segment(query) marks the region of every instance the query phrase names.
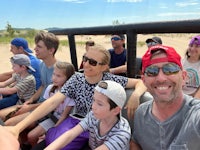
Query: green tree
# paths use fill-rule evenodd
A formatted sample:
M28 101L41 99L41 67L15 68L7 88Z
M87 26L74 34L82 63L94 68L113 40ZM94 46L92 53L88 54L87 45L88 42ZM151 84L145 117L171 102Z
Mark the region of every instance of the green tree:
M120 25L120 22L117 20L115 20L111 23L114 25Z
M15 32L15 31L9 23L7 23L6 30L8 33L10 37L14 37L13 36Z

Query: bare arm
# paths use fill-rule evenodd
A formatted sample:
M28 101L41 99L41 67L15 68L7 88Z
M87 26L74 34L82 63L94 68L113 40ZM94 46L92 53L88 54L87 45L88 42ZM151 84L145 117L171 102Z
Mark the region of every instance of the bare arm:
M12 77L12 75L13 71L8 71L10 72L1 73L0 76L0 82L2 82L7 80Z
M137 79L129 78L128 80L128 84L127 82L126 88L133 88L135 89L133 93L131 95L125 107L126 110L127 108L127 114L129 119L133 118L134 116L135 111L139 105L140 103L140 98L144 93L144 91L145 93L147 89L146 87L141 79Z
M68 131L63 134L53 142L44 149L45 150L59 150L61 149L68 144L80 134L84 131L83 130L82 128L79 124L75 126L75 127Z
M17 124L17 125L10 129L11 133L12 131L13 133L17 138L20 132L21 132L29 126L34 122L40 119L55 109L66 97L66 96L59 92L57 92L57 93L48 99L46 100L40 105L28 116L23 120Z
M109 150L107 146L104 144L102 144L102 145L96 148L95 150Z
M130 146L130 150L142 150L141 147L132 140L131 139Z
M68 117L71 110L72 110L73 106L67 106L62 114L61 118L58 120L55 126L59 125L62 121Z
M5 87L7 88L0 88L0 93L6 95L10 95L15 93L19 90L15 87L11 87L13 88Z
M3 128L1 125L0 127L0 134L1 132L0 137L0 141L1 149L8 150L18 150L19 148L19 143L17 139L9 132Z
M16 93L18 89L14 86L12 87L7 87L9 86L13 83L15 83L15 81L12 77L7 80L3 82L0 82L0 92L1 94L10 95Z
M110 70L110 73L115 74L126 73L127 71L127 65L123 65L118 67L108 69Z
M0 83L0 88L2 88L10 85L16 81L11 77L11 78L8 79L8 80L1 82Z

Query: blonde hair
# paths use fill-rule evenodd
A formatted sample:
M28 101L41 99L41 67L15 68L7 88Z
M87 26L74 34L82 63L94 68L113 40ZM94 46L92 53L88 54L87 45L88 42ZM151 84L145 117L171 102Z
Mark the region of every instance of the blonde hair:
M95 44L94 46L89 47L89 50L99 51L100 53L104 54L102 60L101 59L101 64L106 65L107 65L107 68L103 71L105 72L109 72L110 62L111 57L109 51L104 48L103 46Z
M107 65L109 66L110 62L110 55L109 51L104 48L103 46L99 45L96 45L92 46L88 49L91 50L98 51L103 54L104 54L102 59L101 62L102 64Z

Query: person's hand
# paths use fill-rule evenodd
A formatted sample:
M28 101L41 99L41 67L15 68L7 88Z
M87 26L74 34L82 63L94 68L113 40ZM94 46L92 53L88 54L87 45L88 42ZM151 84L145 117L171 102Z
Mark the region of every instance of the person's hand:
M42 142L42 140L43 142L45 138L45 134L44 134L40 136L37 142L38 143Z
M30 109L29 105L28 104L24 104L19 106L21 107L16 111L15 116L18 115L28 112Z
M32 101L34 100L30 99L26 101L22 104L32 104L34 102Z
M140 103L139 98L140 97L135 96L131 96L128 101L125 107L126 110L127 108L127 115L128 119L133 119L134 118L134 114ZM135 98L132 98L133 97Z

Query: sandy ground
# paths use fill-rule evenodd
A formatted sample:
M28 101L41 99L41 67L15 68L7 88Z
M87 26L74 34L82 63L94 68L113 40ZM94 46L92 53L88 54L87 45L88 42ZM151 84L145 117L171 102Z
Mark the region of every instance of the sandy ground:
M163 45L166 45L174 47L181 56L184 56L187 46L192 36L197 35L195 34L160 34L155 36L160 36L163 42ZM1 54L0 58L0 73L11 70L11 64L9 60L9 58L13 55L10 51L10 44L0 44L0 50ZM88 40L93 40L97 43L103 45L104 47L108 49L112 47L110 40L110 36L75 36L75 40L84 42ZM60 46L56 54L56 58L59 60L71 62L69 47ZM77 52L78 64L80 64L82 57L85 51L85 45L78 45L77 48ZM140 57L144 54L147 49L146 45L142 45L144 46L137 46L137 56ZM143 42L148 38L150 38L156 35L138 35L137 40L139 42ZM59 36L59 39L67 39L67 36ZM34 49L34 45L32 45L31 44L30 49Z

